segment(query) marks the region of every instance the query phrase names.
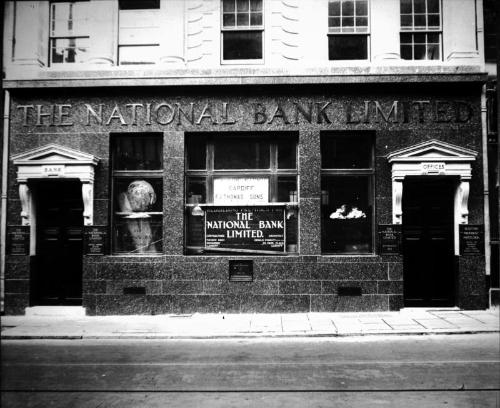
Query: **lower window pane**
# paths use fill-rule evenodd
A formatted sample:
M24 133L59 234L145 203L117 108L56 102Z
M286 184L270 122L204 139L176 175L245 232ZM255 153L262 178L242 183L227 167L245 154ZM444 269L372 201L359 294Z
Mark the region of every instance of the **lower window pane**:
M326 253L352 254L359 253L372 253L372 209L371 176L323 176L322 183L322 251Z
M223 33L223 59L227 60L263 59L262 46L262 31L227 31Z
M162 178L119 178L114 181L114 252L137 254L157 252L162 252Z
M367 51L367 35L329 35L329 60L362 60L367 59L368 54Z

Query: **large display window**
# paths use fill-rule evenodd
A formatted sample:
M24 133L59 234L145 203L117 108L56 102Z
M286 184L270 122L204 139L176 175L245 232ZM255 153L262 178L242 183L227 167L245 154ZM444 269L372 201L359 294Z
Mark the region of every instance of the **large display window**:
M112 135L112 166L113 248L113 253L140 254L162 253L162 231L163 165L163 143L161 134L128 134L126 135Z
M285 254L297 252L297 229L298 207L297 182L297 136L289 133L266 133L266 134L240 132L220 134L186 134L186 250L187 254L217 253Z
M356 134L336 132L326 132L321 135L322 177L321 175L322 252L328 254L367 254L373 252L373 180L374 174L373 163L374 159L373 147L374 139L372 133L362 134Z

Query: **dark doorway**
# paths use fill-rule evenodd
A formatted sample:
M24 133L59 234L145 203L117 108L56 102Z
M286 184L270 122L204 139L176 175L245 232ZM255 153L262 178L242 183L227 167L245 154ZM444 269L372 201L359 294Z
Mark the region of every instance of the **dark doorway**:
M32 305L82 305L82 243L83 215L82 186L80 180L43 180L33 185L36 207L36 228L37 232L36 249L36 256L32 279Z
M403 240L404 272L404 304L408 307L435 306L454 306L455 300L454 247L454 193L457 181L452 178L436 178L432 177L418 178L405 178L403 189Z

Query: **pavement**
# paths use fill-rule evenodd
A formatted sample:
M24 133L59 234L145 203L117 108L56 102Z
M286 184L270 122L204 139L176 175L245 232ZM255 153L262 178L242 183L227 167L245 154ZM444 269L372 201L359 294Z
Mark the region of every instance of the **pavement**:
M5 340L26 339L189 339L273 337L333 337L379 335L407 335L500 333L500 318L499 309L469 311L454 309L404 309L394 312L332 313L223 314L150 315L95 316L57 316L47 315L17 316L1 316L1 338Z

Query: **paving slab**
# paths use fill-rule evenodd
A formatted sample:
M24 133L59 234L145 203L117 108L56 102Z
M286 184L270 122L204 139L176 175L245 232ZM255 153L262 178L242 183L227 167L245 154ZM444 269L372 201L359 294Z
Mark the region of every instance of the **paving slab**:
M345 313L249 314L205 314L138 316L85 316L81 317L47 316L5 316L1 318L2 328L1 336L3 339L78 338L206 338L298 336L359 336L383 334L403 335L408 334L426 334L499 332L500 311L463 311L455 310L420 310L408 312Z

